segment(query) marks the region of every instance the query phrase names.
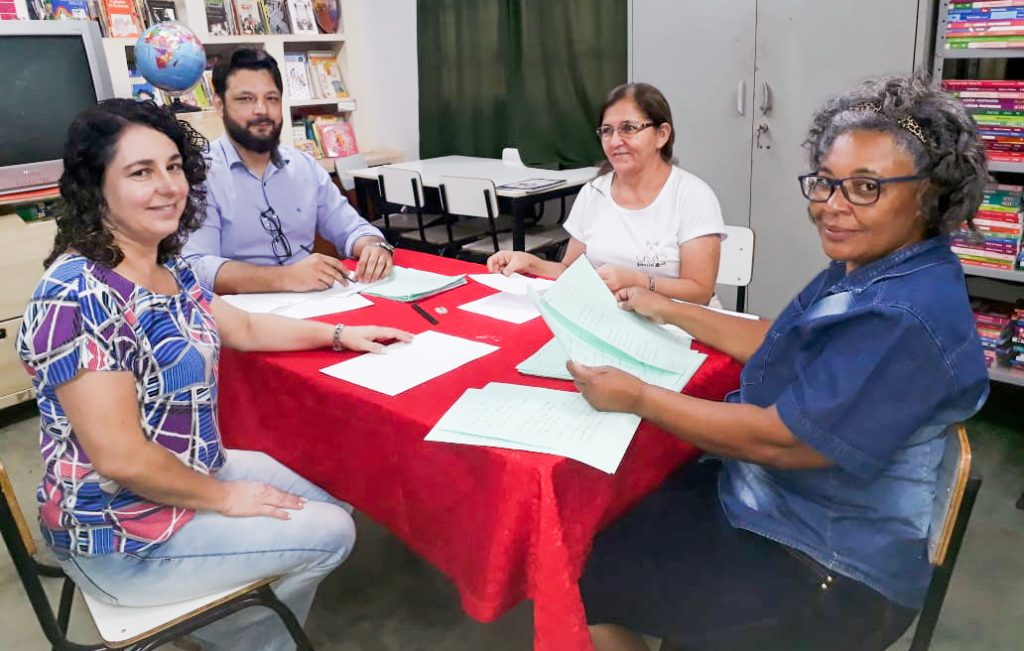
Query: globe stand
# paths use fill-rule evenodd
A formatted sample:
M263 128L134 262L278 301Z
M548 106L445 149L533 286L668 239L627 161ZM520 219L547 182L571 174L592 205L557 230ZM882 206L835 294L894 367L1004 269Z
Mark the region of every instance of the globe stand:
M180 97L174 97L172 103L167 107L171 112L176 114L183 113L199 112L204 110L198 107L189 105L181 101Z

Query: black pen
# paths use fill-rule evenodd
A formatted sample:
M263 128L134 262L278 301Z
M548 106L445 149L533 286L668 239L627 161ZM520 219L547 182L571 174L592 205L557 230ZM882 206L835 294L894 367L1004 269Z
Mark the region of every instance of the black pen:
M419 305L415 303L410 304L414 310L422 316L429 322L434 325L438 325L440 323L436 319Z

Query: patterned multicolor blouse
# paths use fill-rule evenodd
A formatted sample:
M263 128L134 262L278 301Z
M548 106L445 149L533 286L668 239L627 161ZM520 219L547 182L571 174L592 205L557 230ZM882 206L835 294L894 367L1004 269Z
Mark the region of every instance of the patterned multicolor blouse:
M146 438L165 447L192 469L207 474L224 463L216 412L217 372L220 340L210 308L211 292L199 284L188 265L180 258L166 264L181 289L176 295L159 295L135 284L110 269L75 254L63 254L45 271L27 308L17 344L20 357L33 378L41 420L41 450L46 470L37 493L43 536L54 549L73 555L96 555L139 551L165 541L193 517L192 510L152 503L97 473L80 445L56 395L56 388L76 377L80 370L130 372L135 376L142 430Z

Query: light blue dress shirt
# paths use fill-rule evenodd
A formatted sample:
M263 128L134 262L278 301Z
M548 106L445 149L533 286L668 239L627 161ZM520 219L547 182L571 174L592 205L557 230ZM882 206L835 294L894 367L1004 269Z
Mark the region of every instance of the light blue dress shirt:
M211 143L208 157L207 196L208 207L203 225L190 235L183 251L200 281L212 288L220 266L229 259L259 265L293 264L308 256L317 233L335 245L341 256L352 257L355 242L362 236L375 236L383 238L383 234L360 216L332 182L328 173L311 156L282 145L260 179L246 167L226 135ZM259 215L271 207L280 220L282 231L289 241L292 255L286 260L279 260L272 250L273 235L263 227Z

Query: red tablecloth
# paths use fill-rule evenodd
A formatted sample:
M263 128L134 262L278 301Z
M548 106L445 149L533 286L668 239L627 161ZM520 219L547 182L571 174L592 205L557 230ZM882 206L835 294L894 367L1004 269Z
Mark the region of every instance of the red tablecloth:
M513 367L552 337L540 317L520 326L459 310L458 306L494 292L471 280L467 285L424 300L421 304L441 322L433 327L407 304L372 298L377 305L322 320L334 323L394 325L417 333L428 329L498 345L500 350L392 398L321 374L317 370L351 356L322 350L293 353L244 354L224 349L220 369L220 423L227 446L265 451L382 524L449 577L459 589L464 610L479 621L492 621L525 597L533 599L536 651L591 650L577 583L595 533L652 490L673 470L696 455L698 451L644 421L617 472L612 476L573 460L544 454L422 441L425 434L466 389L497 381L572 390L571 382L522 376ZM738 385L739 363L714 350L702 349L710 356L684 390L691 395L718 400ZM480 265L399 250L397 264L449 274L482 272ZM447 314L437 315L433 308L447 307Z

